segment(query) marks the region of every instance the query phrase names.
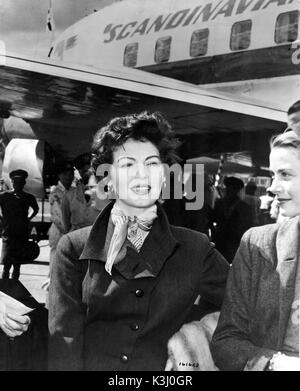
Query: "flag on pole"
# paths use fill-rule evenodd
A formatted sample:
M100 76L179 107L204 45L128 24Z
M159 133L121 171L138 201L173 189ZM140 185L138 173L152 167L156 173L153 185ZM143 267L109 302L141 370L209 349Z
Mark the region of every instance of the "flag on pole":
M47 14L46 30L50 32L53 32L55 29L54 17L53 16L52 0L49 0L49 6Z

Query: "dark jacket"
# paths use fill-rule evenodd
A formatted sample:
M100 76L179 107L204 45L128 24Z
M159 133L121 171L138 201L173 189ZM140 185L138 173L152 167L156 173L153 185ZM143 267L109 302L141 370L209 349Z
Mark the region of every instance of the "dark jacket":
M213 247L205 235L187 229L170 226L162 209L158 207L158 216L139 253L127 246L127 254L121 262L114 265L111 277L104 269L105 254L103 250L112 203L102 211L92 228L88 227L63 236L57 248L57 257L52 267L50 294L50 344L51 360L50 369L65 370L163 370L167 359L167 341L185 322L196 299L199 294L214 307L220 308L222 302L229 265Z
M243 237L229 274L223 306L217 328L213 336L211 347L212 354L216 365L222 370L263 370L274 353L282 349L294 294L295 279L299 257L299 218L295 217L282 223L253 228L246 232Z
M47 361L48 327L47 323L48 317L48 311L32 297L29 291L18 281L10 279L0 279L0 290L26 305L35 310L27 314L31 317L31 322L28 330L21 335L11 339L0 329L0 371L43 371L47 370Z

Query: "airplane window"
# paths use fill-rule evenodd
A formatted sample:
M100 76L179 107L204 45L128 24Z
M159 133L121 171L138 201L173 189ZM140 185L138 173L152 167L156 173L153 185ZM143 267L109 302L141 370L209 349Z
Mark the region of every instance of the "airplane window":
M231 50L241 50L249 48L250 44L251 37L251 33L252 21L250 20L246 20L244 21L238 22L233 24L231 32L230 45Z
M280 43L291 42L296 40L298 36L299 11L297 9L296 11L286 12L279 15L278 16L276 21L275 34L275 42L279 44Z
M193 32L191 39L190 46L190 56L193 57L204 55L207 53L208 41L209 31L206 27L206 29L197 30Z
M171 43L172 39L171 36L167 36L165 37L159 38L156 43L155 52L155 62L158 63L164 62L169 60L170 56Z
M131 43L126 45L124 52L123 65L128 67L132 67L136 66L137 62L138 44L139 43Z

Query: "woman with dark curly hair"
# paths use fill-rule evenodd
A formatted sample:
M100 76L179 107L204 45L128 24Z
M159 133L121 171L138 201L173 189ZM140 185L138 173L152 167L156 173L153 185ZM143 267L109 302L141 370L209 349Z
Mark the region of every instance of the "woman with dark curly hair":
M190 313L196 298L200 295L212 311L220 308L229 265L213 247L205 235L188 229L171 226L162 208L158 202L164 181L164 163L170 165L177 160L176 149L178 144L170 125L160 113L143 113L113 119L95 135L92 151L92 166L97 173L104 169L108 171L107 186L114 199L100 214L93 226L74 231L63 236L57 248L57 256L52 268L49 303L50 353L50 369L63 370L164 370L167 359L167 341L190 317Z

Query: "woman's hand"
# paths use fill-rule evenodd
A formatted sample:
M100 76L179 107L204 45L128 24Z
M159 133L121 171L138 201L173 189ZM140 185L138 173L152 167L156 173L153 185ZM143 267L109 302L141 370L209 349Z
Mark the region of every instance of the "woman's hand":
M279 354L272 358L271 363L273 372L274 371L300 371L300 358L296 357L288 356L284 354Z
M13 338L21 335L28 330L28 328L31 322L29 316L25 315L14 315L7 313L1 313L0 320L0 327L3 331L8 337Z

